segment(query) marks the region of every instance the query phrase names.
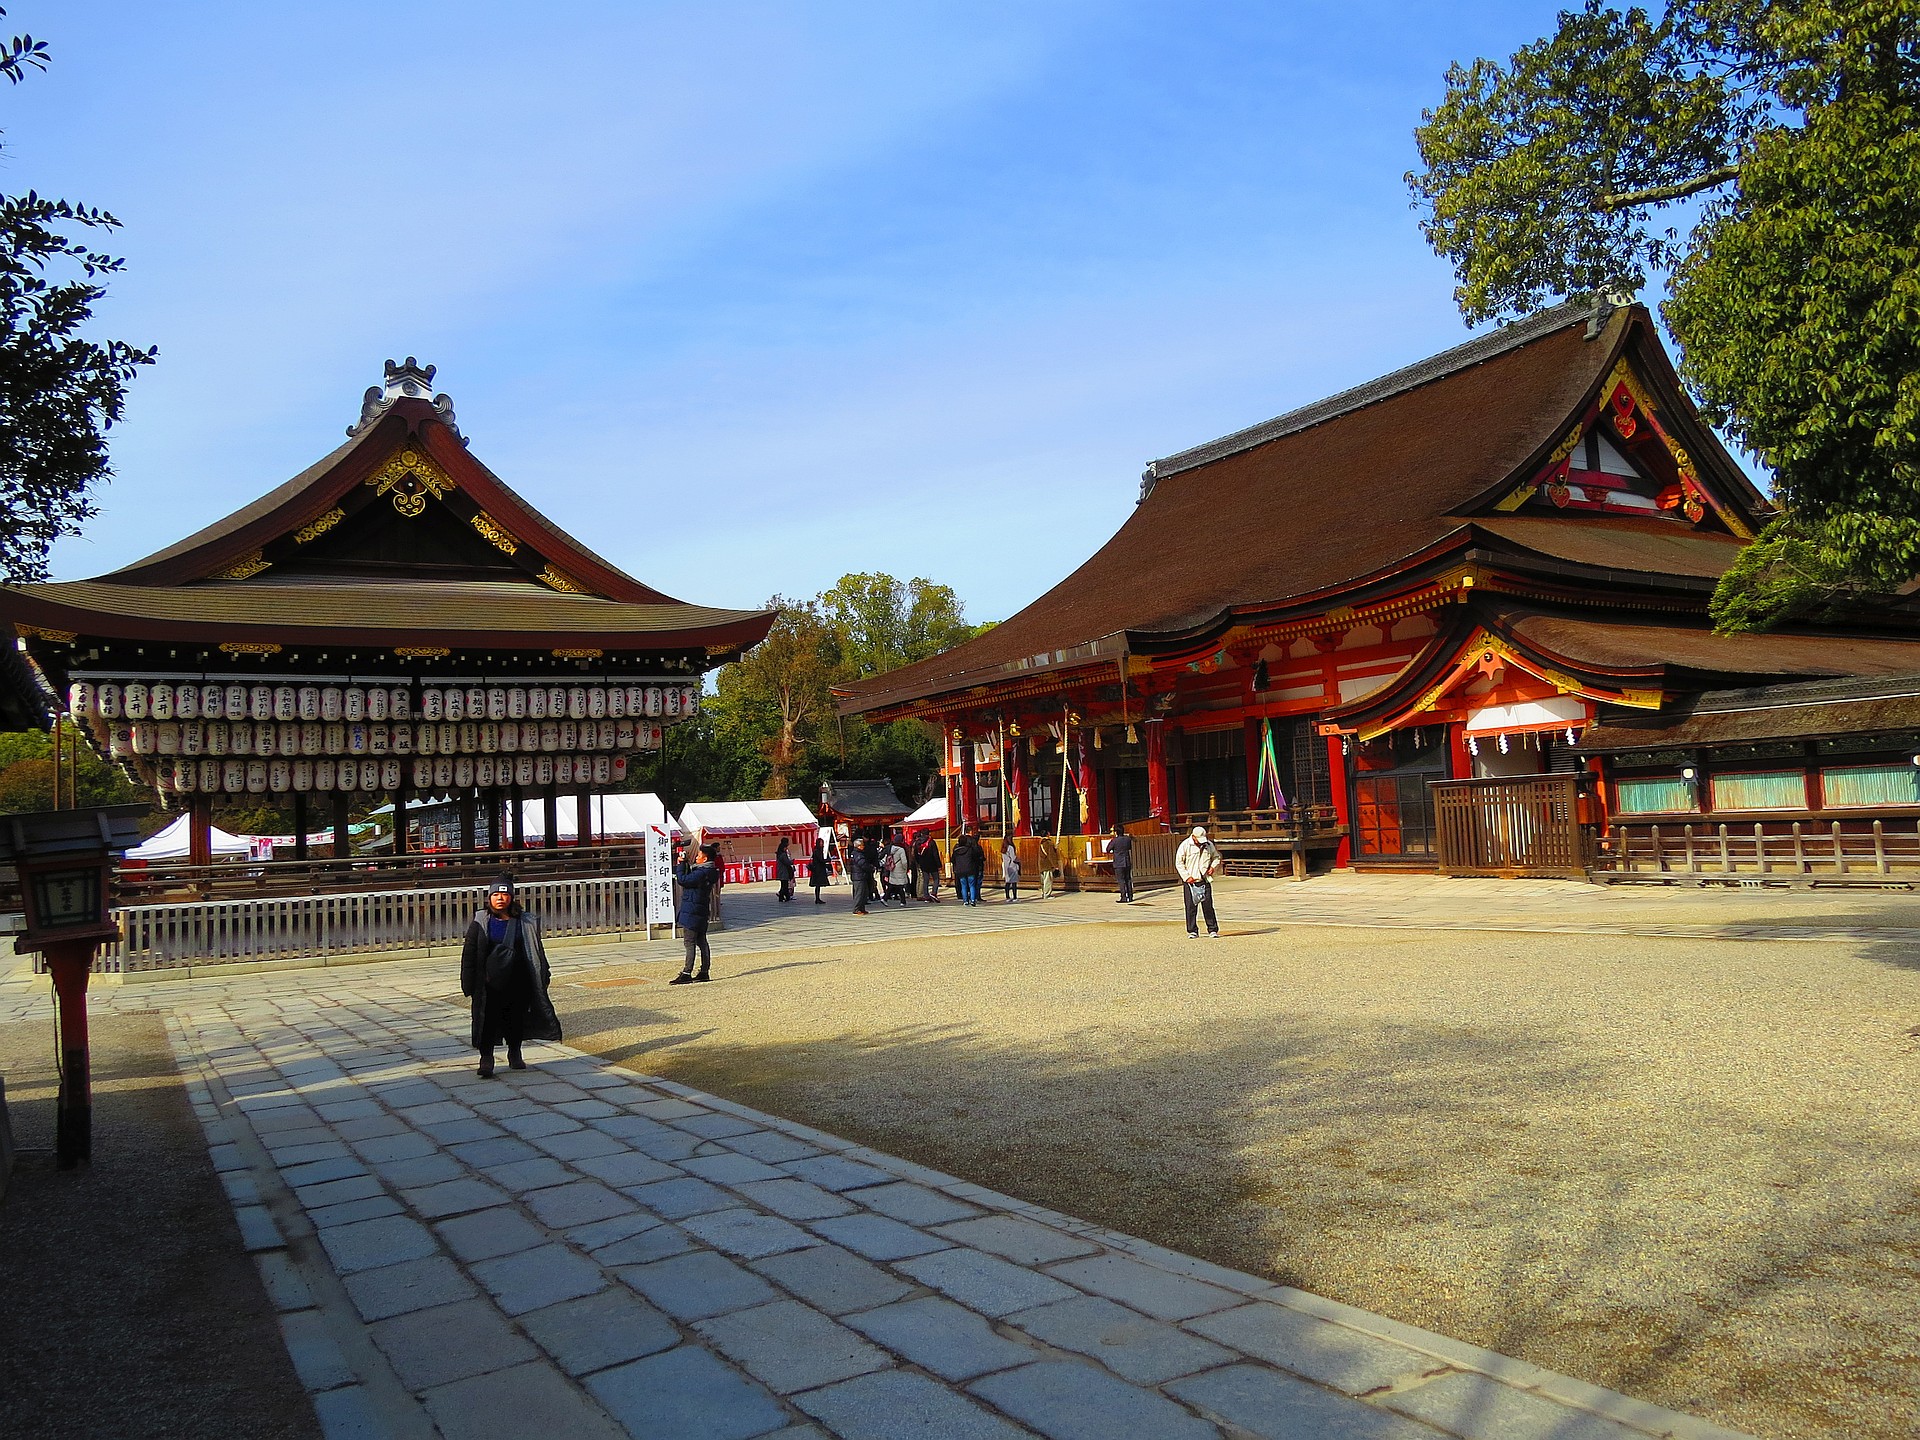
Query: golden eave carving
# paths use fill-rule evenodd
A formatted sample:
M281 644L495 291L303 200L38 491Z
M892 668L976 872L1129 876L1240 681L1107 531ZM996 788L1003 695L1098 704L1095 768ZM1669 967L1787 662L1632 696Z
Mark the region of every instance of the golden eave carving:
M410 519L423 513L428 495L439 498L457 488L451 477L420 449L407 446L368 476L365 483L375 488L379 495L391 495L395 510ZM407 489L408 479L418 481L419 489Z
M236 563L225 569L214 572L208 579L239 581L249 578L270 568L271 562L264 559L262 550L256 549Z
M588 594L586 587L559 571L549 564L544 567L538 578L552 588L563 593L580 594Z
M330 530L345 518L345 510L339 507L335 507L296 531L293 536L294 542L301 545L309 543Z
M484 511L478 511L471 518L471 524L480 535L508 556L516 554L520 546L515 537Z
M280 653L283 647L279 643L267 642L231 641L220 643L219 648L223 653L233 655L250 655L267 656Z

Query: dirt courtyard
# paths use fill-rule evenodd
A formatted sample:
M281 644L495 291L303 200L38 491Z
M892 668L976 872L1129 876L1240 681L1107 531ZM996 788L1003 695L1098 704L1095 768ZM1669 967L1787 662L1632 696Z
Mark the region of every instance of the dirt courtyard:
M1224 941L1186 941L1174 926L1096 924L722 958L717 985L667 988L668 965L641 965L555 986L570 1041L630 1065L843 1134L1016 1195L1766 1437L1912 1437L1920 1396L1920 951L1886 940L1748 941L1229 924Z

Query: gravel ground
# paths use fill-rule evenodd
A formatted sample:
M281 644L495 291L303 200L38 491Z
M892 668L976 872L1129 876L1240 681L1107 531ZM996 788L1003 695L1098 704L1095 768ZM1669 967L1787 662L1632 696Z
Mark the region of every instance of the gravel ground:
M54 1168L52 1029L48 1022L0 1026L0 1057L20 1159L0 1211L0 1434L49 1440L167 1437L204 1440L318 1440L318 1423L291 1364L265 1291L248 1257L176 1068L160 1016L131 1014L93 1017L93 1163L69 1173Z
M724 959L719 985L667 989L665 965L639 966L555 990L571 1041L631 1065L835 1131L1035 1201L1757 1434L1911 1440L1920 1406L1920 1042L1920 954L1902 942L1781 943L1303 927L1254 922L1217 943L1185 941L1173 927L1106 924Z

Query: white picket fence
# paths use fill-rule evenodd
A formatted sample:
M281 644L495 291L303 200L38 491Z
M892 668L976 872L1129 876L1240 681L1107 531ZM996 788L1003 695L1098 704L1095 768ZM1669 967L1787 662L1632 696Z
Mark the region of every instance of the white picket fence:
M412 949L457 942L486 898L484 885L442 889L381 891L131 906L114 911L121 930L119 943L103 948L96 969L110 973ZM567 936L643 930L645 923L645 876L633 875L525 882L517 887L520 903L540 916L546 936Z

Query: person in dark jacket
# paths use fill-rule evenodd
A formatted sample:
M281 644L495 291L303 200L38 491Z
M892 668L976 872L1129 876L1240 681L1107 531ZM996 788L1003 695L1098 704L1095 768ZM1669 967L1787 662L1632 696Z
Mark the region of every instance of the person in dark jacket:
M814 893L816 905L823 905L824 901L821 896L822 889L830 883L831 875L824 842L817 839L808 864L808 878Z
M919 897L925 903L940 903L938 891L942 866L942 857L931 832L927 832L914 851L914 864L920 878Z
M1132 903L1134 898L1132 871L1133 837L1125 833L1116 822L1106 847L1111 858L1115 880L1119 891L1118 903Z
M794 894L795 870L794 862L788 851L789 841L788 837L782 837L777 845L775 859L776 878L779 883L777 899L782 902L790 902Z
M969 906L978 905L981 876L984 868L984 852L978 840L971 831L965 831L954 847L949 862L956 890L962 903Z
M675 915L685 946L684 970L668 983L674 985L709 981L711 958L708 933L712 896L720 880L719 846L707 843L698 849L702 864L691 865L691 846L675 876L680 892Z
M869 913L865 906L872 895L873 883L873 861L868 842L857 841L850 844L848 850L848 872L852 886L854 902L853 914L864 916Z
M563 1032L548 995L551 974L541 937L539 917L526 913L516 900L513 877L503 874L490 889L486 908L475 915L466 934L461 960L461 989L470 1000L472 1045L480 1054L478 1076L491 1079L495 1070L494 1049L504 1041L510 1069L526 1069L521 1046L528 1039L560 1042Z

